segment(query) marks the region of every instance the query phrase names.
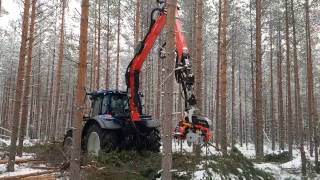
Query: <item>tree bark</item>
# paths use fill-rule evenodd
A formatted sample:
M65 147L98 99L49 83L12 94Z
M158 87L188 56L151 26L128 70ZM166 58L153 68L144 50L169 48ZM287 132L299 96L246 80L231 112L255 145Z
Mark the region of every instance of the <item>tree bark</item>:
M135 17L135 24L134 41L134 48L137 48L138 44L140 40L141 28L141 0L136 0L136 4Z
M308 111L309 131L309 136L310 152L310 156L313 156L314 144L313 140L314 140L314 114L314 105L313 96L314 98L313 91L313 69L312 54L311 43L310 26L309 7L309 0L305 0L306 24L306 40L307 48L306 46L307 52L307 97Z
M24 81L24 71L26 51L26 47L28 32L30 1L31 0L25 0L24 5L24 10L22 24L21 44L20 49L19 58L19 62L16 82L15 97L14 109L13 120L12 130L11 141L9 149L9 160L8 164L7 169L10 173L14 171L15 158L16 152L16 144L18 132L21 108L22 93L22 89Z
M96 89L99 89L100 87L100 74L101 58L101 0L98 0L98 42L97 57L97 61L96 78Z
M221 13L222 5L222 0L219 0L219 10L218 14L219 14L218 34L217 51L217 67L216 86L216 95L215 93L216 111L215 115L216 123L216 129L215 127L216 135L216 149L219 150L220 138L220 118L219 114L220 108L220 63L221 45L221 26L222 16L221 18L222 11Z
M302 116L301 103L300 88L299 71L298 58L297 49L296 28L295 16L294 5L293 0L291 0L291 11L292 17L293 37L293 45L294 69L295 89L295 95L294 93L295 99L295 106L296 114L295 119L296 117L297 126L296 131L298 135L299 146L301 157L301 166L302 176L305 177L306 175L306 158L304 148L304 128Z
M108 0L107 3L107 45L106 54L107 58L106 67L105 86L107 90L109 87L109 80L110 76L109 78L110 64L110 53L109 55L110 49L110 0Z
M227 154L227 133L226 131L227 125L226 123L227 119L226 115L227 111L227 82L227 49L228 44L227 39L228 18L229 10L229 1L227 0L223 0L222 21L222 32L221 36L222 40L221 47L221 58L222 62L221 63L221 135L220 133L221 141L221 147L223 155L226 156Z
M284 150L284 140L285 136L284 127L284 121L283 104L283 100L282 81L282 55L281 36L280 31L281 27L280 20L279 18L278 27L278 50L277 54L278 58L277 67L277 72L278 90L278 107L279 111L278 115L279 127L279 148L282 150Z
M164 91L163 103L165 103L164 108L164 112L166 112L164 116L162 125L163 131L162 137L163 145L162 167L163 171L162 175L162 179L171 180L172 178L171 170L172 168L172 139L171 132L172 134L173 104L173 88L174 84L173 80L173 76L169 76L171 77L164 83L164 87L163 91ZM176 42L175 41L175 31L174 31L177 0L167 0L168 5L167 24L167 35L166 39L167 45L167 52L169 52L165 61L164 69L166 74L170 74L174 69L175 65L174 64L175 55L174 51Z
M259 160L263 158L263 115L262 107L263 103L262 94L262 62L261 41L261 0L256 0L256 123L255 121L256 127L256 156Z
M203 6L203 0L196 0L197 6L196 5L197 10L196 36L196 56L194 64L195 66L195 92L197 95L197 100L198 108L200 109L200 113L203 113L203 86L202 88L203 82L203 68L202 64L203 58L202 59L203 53L203 15L204 11Z
M232 147L234 147L236 142L236 130L235 113L235 51L234 49L235 31L233 26L232 34L233 40L231 41L232 45L232 49L231 72L231 97L232 101L231 102L231 124L232 128L231 133L231 143Z
M242 83L241 74L241 63L239 60L239 78L238 76L239 84L239 88L238 86L239 90L239 139L240 145L242 148L243 144L243 126L242 109L242 86L240 85L242 85L241 81Z
M270 13L269 35L270 41L270 87L270 102L271 120L271 136L272 146L272 150L275 150L275 143L276 135L275 126L274 109L274 86L273 69L273 42L274 44L273 35L273 25L272 16Z
M83 100L86 92L84 90L86 85L87 67L87 57L88 29L88 24L89 4L89 0L82 0L81 9L80 37L79 62L78 69L77 92L75 98L77 108L74 115L73 122L74 129L73 130L73 143L72 148L73 148L72 152L70 168L71 174L71 180L80 180L80 165L81 143L81 138L82 124L83 112L85 105Z
M30 90L30 83L32 76L32 56L34 37L34 29L36 14L36 1L38 0L32 0L32 6L31 19L29 36L28 47L28 53L26 69L25 78L24 90L22 106L22 111L20 129L19 138L19 142L17 151L17 155L21 157L22 157L22 152L24 137L26 133L26 129L28 120L29 100ZM32 113L32 112L33 111L29 112Z
M245 98L244 102L245 114L245 120L244 124L245 126L244 131L244 135L246 147L248 147L248 114L247 107L247 103L246 99L248 98ZM244 91L245 97L248 97L247 94L247 80L245 77L244 84Z
M62 0L62 15L60 31L60 37L59 54L59 58L57 66L57 70L55 82L55 89L56 87L55 94L55 98L54 117L52 127L53 127L53 131L51 139L56 140L57 134L57 129L58 113L60 97L61 82L62 74L62 70L64 58L64 30L65 14L66 0Z
M250 36L250 52L251 70L251 81L252 99L252 124L250 130L251 128L250 137L251 135L251 140L255 139L255 135L254 135L256 131L254 128L253 123L254 125L256 114L256 104L255 87L255 82L254 75L255 77L254 68L254 60L253 43L253 28L252 11L252 0L250 0Z
M91 79L91 90L97 90L96 88L96 84L97 66L97 8L98 0L94 0L94 4L93 8L94 14L94 23L93 28L94 36L92 52L92 56L91 71L92 76Z
M289 153L291 157L292 155L293 136L292 133L293 128L292 125L292 114L291 91L291 70L290 51L290 47L289 28L289 15L288 4L288 0L285 0L286 22L286 52L287 70L287 103L288 101L287 112L288 115L287 120L287 127L288 139L288 143Z
M118 11L117 18L118 16L117 23L117 54L116 71L116 89L119 89L119 79L120 63L120 41L121 25L121 1L119 0L118 3Z

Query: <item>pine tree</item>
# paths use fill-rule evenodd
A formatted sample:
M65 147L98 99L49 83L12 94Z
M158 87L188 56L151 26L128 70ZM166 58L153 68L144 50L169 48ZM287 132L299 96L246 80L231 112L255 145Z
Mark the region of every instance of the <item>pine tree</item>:
M173 99L172 97L174 89L173 90L174 85L173 76L170 76L164 83L163 91L165 92L163 97L164 109L165 114L163 118L162 127L163 131L162 136L163 147L162 166L163 171L162 175L162 179L171 180L172 178L171 169L172 171L172 138L171 134L172 129L173 109ZM164 74L169 74L173 71L175 66L174 63L175 55L174 51L176 42L175 41L175 33L174 29L175 23L175 19L177 0L170 0L166 3L171 4L168 7L167 22L167 34L166 41L167 45L166 47L168 54L165 60L164 65Z
M228 44L227 39L228 17L229 11L229 1L227 0L223 0L222 21L222 23L221 28L222 26L221 37L222 41L221 46L221 96L221 128L221 132L220 136L221 140L221 147L223 154L223 155L227 155L227 134L226 130L227 126L227 119L226 115L227 111L227 101L226 103L227 97L227 48Z
M83 100L85 96L85 90L84 92L86 82L87 64L87 59L88 55L87 54L88 32L88 26L89 4L89 0L82 0L81 7L81 13L80 36L80 43L79 56L78 73L77 88L77 92L75 97L76 105L76 109L73 120L73 142L72 146L73 146L71 162L70 166L71 176L71 180L80 180L80 165L81 143L81 134L82 126L83 110L85 105Z
M27 39L28 33L29 18L30 0L25 0L24 5L24 10L22 24L21 44L20 49L19 58L19 62L16 82L15 97L14 109L13 120L12 128L11 141L9 149L9 160L8 164L7 169L10 173L14 171L15 158L16 152L16 144L19 126L20 114L21 110L22 90L23 85L24 81L24 74L26 50Z
M287 123L288 141L289 153L291 157L292 155L293 136L292 134L292 116L291 90L291 70L290 51L290 47L289 28L289 15L288 4L288 0L285 0L285 11L286 17L285 15L286 23L286 55L287 73L287 103L288 101L287 109L287 113L288 117L287 118Z
M302 117L301 99L300 90L299 67L298 64L297 41L296 36L296 24L295 17L294 4L293 0L291 0L291 13L292 17L293 37L293 45L294 69L295 89L295 96L294 94L295 100L295 104L296 116L295 116L298 126L297 131L299 143L299 147L301 156L301 166L302 176L305 177L306 175L306 157L304 147L304 125Z
M57 66L57 71L55 81L55 105L54 109L53 128L52 138L50 138L55 140L56 137L58 116L59 103L61 94L61 92L60 94L61 88L61 86L62 70L64 58L64 28L65 16L66 0L62 0L61 20L60 30L60 34L59 53L59 58Z
M195 35L196 39L195 45L196 44L195 48L196 54L194 65L195 65L194 70L195 68L195 92L197 95L197 103L201 113L203 113L203 96L202 98L203 90L203 86L202 88L203 82L203 68L202 64L203 58L202 59L203 53L203 15L204 11L203 6L203 0L196 0L196 7L197 11L196 22L196 31Z
M272 150L275 150L275 143L276 135L275 126L274 109L274 86L273 69L273 42L274 44L273 35L274 32L273 27L273 22L271 12L270 14L269 30L270 46L270 102L271 120L271 136L272 146Z
M282 54L281 35L281 26L280 17L278 20L277 35L278 33L278 47L277 54L278 58L277 63L277 70L278 96L278 112L279 130L279 148L282 150L284 150L284 138L285 134L284 125L284 121L283 104L283 100L282 81Z
M218 31L217 54L217 67L216 86L216 92L215 96L216 108L216 112L215 116L216 122L216 130L215 128L216 136L216 146L217 150L219 149L220 139L220 113L219 115L220 111L220 68L221 50L221 32L222 16L221 18L222 12L222 0L219 0L219 5L218 20Z
M258 159L264 158L263 157L263 122L262 107L262 103L263 99L262 98L262 61L261 40L261 0L256 0L256 120L255 124L256 132L255 137L256 135L256 155Z
M17 155L21 157L22 156L22 152L24 137L26 133L25 132L27 125L28 114L29 106L30 83L32 76L32 56L34 37L34 30L36 14L36 1L38 0L32 0L32 5L31 18L29 34L28 49L28 53L26 69L25 78L24 91L22 105L22 111L20 129L19 138L19 142L17 151Z
M120 41L121 25L121 1L119 0L118 3L117 21L117 53L116 70L116 89L119 89L119 79L120 63Z
M107 40L106 45L107 43L106 48L106 67L105 84L105 88L108 89L109 87L109 82L110 84L109 80L110 76L109 74L110 68L110 38L111 34L110 25L110 0L108 0L107 3Z

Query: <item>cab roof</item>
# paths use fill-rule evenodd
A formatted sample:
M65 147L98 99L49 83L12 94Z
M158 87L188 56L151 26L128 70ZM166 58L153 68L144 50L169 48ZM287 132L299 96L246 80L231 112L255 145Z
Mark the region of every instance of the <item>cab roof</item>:
M87 93L88 96L95 97L104 96L108 94L122 94L126 95L127 93L126 91L116 90L108 89L105 89L101 90L93 91L89 93Z

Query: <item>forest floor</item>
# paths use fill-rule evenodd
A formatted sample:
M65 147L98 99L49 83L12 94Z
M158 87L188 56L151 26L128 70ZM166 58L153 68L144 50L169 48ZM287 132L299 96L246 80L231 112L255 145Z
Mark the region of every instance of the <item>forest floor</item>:
M183 180L201 180L238 179L279 179L283 180L288 179L301 179L300 175L301 164L300 155L298 150L293 150L293 158L289 159L286 152L276 151L272 151L268 145L265 146L266 159L259 163L254 157L255 151L252 143L242 147L238 144L235 149L229 151L228 156L223 157L221 153L211 146L201 148L203 149L200 157L195 156L192 151L192 148L185 143L181 144L175 141L173 143L173 171L174 179ZM83 159L81 175L85 179L95 180L96 179L117 179L144 180L157 179L158 172L161 167L161 158L160 154L147 152L140 153L136 152L112 152L114 153L102 154L96 158L87 157ZM68 179L68 175L65 155L62 150L61 144L50 144L40 145L35 141L26 141L23 156L16 159L22 162L16 165L16 171L12 173L6 172L6 161L1 159L7 159L5 153L9 142L5 140L0 139L0 169L0 179L6 179L14 177L25 177L31 173L35 177L48 177L61 180ZM314 162L310 156L307 156L308 162L308 179L320 179L320 175L313 173L313 167ZM27 160L38 160L29 162Z

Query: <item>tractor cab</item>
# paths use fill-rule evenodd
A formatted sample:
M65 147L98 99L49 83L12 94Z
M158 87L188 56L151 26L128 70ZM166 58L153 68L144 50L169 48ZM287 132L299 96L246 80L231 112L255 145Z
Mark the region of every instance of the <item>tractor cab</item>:
M114 117L128 117L130 116L129 103L129 99L126 92L113 90L114 91L108 90L103 90L101 91L96 91L91 93L87 93L91 101L91 108L90 117L92 117L100 115L110 115Z

